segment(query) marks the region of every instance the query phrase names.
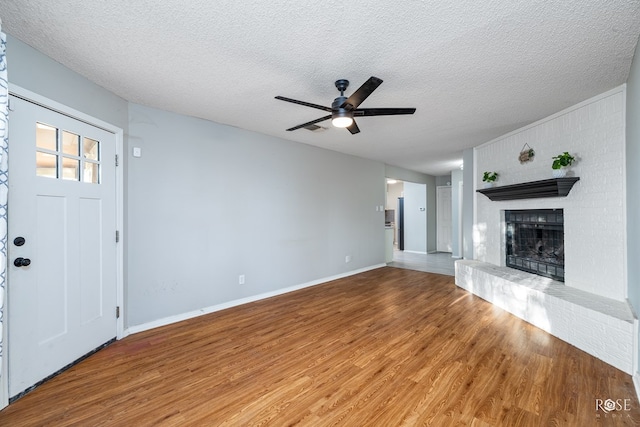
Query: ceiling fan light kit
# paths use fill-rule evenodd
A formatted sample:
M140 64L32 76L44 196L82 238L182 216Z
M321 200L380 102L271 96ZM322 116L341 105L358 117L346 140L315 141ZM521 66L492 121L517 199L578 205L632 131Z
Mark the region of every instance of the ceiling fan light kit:
M351 113L343 109L340 109L332 114L332 124L334 127L345 128L351 126L353 123L353 118Z
M291 131L303 128L309 129L312 125L326 120L331 119L333 127L346 128L352 135L361 132L353 117L388 115L396 115L413 114L416 108L373 108L359 109L358 107L383 81L376 77L372 76L357 90L348 98L344 96L344 92L349 85L349 81L345 79L336 80L335 85L340 92L340 96L335 98L330 108L323 106L280 96L275 96L276 99L322 110L331 113L331 114L303 124L287 129L287 131Z

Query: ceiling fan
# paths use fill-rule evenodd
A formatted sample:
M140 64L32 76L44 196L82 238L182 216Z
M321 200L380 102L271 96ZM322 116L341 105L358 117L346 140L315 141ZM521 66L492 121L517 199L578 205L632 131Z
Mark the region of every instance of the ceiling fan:
M372 76L348 98L344 96L344 92L349 85L349 81L345 79L336 80L335 85L340 92L340 96L334 99L331 107L327 107L315 104L279 96L274 97L277 99L330 112L330 114L312 121L287 129L287 131L291 131L303 128L313 129L314 124L330 119L335 127L347 128L352 135L361 132L354 119L356 117L390 115L398 115L413 114L416 108L358 108L358 106L384 81L376 77Z

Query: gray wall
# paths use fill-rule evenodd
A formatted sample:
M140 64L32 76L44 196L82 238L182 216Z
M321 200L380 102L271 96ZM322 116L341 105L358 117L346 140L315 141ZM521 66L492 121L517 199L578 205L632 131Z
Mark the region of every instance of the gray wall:
M461 240L463 231L461 226L464 207L461 202L462 200L462 195L460 191L460 186L463 181L463 170L454 170L451 174L452 207L452 257L457 258L461 258L463 257Z
M473 248L473 235L474 213L474 154L473 149L467 149L463 151L463 163L464 167L463 174L463 178L464 184L462 198L463 209L462 220L462 254L464 259L474 259Z
M426 184L435 186L435 177L430 175L425 174L400 168L395 166L389 165L385 165L385 177L391 178L403 181Z
M426 185L427 195L427 252L432 253L437 251L437 194L435 178Z
M384 212L375 209L385 203L384 164L262 135L206 121L131 104L130 109L130 136L132 146L142 147L143 157L130 159L129 210L130 229L128 283L130 325L135 325L201 308L297 285L384 262ZM238 285L239 274L245 275L246 284ZM344 262L347 255L353 257L350 263Z
M640 45L637 45L633 62L627 84L626 127L626 148L627 228L627 241L628 297L636 312L640 314L640 263L636 262L640 259L640 224L638 220L640 216L640 169L638 165L640 161ZM640 353L639 355L638 366L640 366Z
M10 83L15 84L26 89L114 125L123 129L126 133L128 125L128 105L126 101L92 82L32 48L8 34L7 43L8 74Z
M452 178L451 175L444 175L442 176L437 176L436 179L436 186L450 186Z

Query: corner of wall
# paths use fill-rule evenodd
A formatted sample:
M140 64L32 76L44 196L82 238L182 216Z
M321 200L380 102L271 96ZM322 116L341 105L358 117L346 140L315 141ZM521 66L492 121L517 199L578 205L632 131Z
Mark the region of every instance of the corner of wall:
M640 40L636 46L634 57L632 61L626 86L625 149L626 179L626 237L627 241L626 248L627 267L626 272L627 297L631 305L637 313L640 313L640 264L629 261L637 259L640 254L640 225L635 221L629 220L640 216L640 170L636 167L640 157L640 122L636 119L640 113ZM640 355L638 349L638 343L635 344L635 367L634 382L637 392L640 398ZM636 331L636 340L640 340L640 332Z

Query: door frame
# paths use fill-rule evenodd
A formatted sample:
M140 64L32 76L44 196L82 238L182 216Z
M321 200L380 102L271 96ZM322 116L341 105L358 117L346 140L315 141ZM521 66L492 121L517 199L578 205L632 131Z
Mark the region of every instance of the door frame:
M9 94L18 97L47 109L102 129L115 135L116 143L115 152L120 162L115 169L116 211L116 228L119 232L120 236L116 249L116 302L121 314L116 321L116 336L118 340L125 337L124 322L124 277L123 262L124 258L123 231L124 206L123 175L123 137L124 133L123 129L28 90L9 82ZM7 349L10 344L8 337L8 327L6 323L2 326L2 341L4 348L2 348L2 369L0 373L0 410L8 405L8 353ZM7 313L10 309L8 305L8 299L5 294L4 317L4 322L10 321ZM5 290L8 291L9 284L7 281ZM12 175L9 171L9 181ZM11 124L9 120L9 133Z

